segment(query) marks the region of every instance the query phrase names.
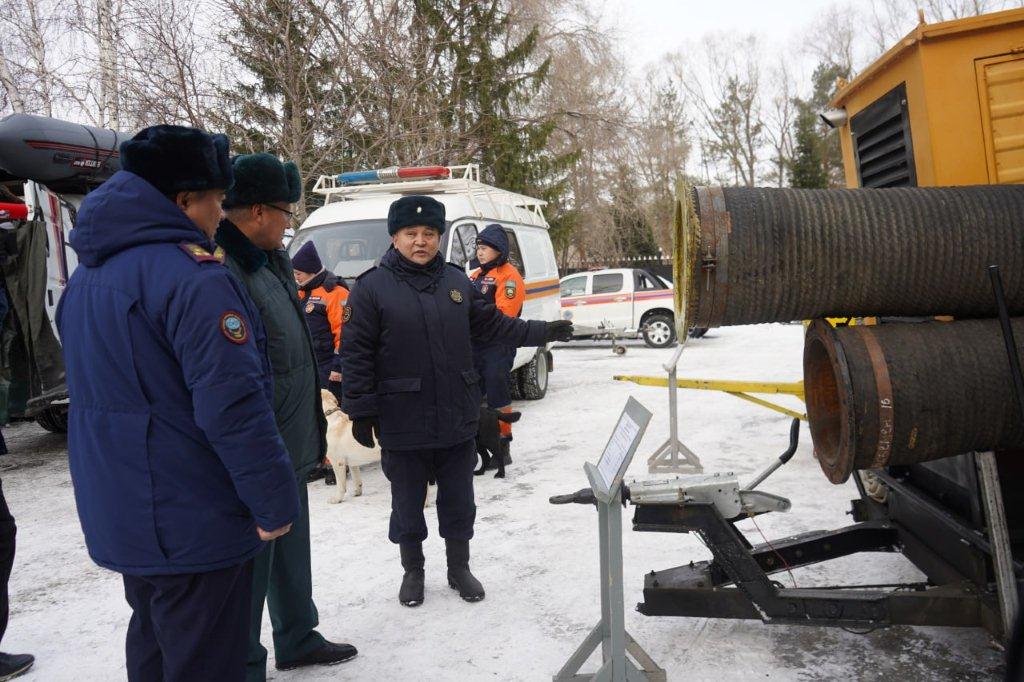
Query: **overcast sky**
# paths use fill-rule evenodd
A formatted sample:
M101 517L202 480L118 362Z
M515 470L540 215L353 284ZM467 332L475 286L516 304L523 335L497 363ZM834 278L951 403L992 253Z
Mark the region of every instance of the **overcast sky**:
M591 7L601 12L603 24L619 31L626 56L637 71L665 53L678 50L688 42L698 41L704 34L716 32L744 34L755 33L781 48L793 45L806 30L815 17L830 5L835 4L835 0L586 0Z

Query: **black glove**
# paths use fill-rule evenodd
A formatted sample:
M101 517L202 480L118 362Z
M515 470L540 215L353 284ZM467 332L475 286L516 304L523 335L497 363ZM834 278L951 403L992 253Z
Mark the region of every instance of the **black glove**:
M573 336L573 325L571 321L567 320L558 320L546 323L546 342L558 341L567 342L572 340Z
M379 441L379 422L377 417L364 417L353 420L352 431L353 436L357 442L367 448L373 448L375 445L375 435Z

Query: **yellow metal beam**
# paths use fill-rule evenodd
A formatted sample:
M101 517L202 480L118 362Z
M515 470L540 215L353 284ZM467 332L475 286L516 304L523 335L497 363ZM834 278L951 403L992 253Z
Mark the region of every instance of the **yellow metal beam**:
M804 402L805 398L803 382L769 382L678 378L677 383L679 388L720 391L786 415L806 421L807 415L751 395L749 393L794 395ZM615 380L632 382L643 386L668 387L668 377L659 377L632 375L615 375Z
M683 388L703 390L713 390L727 392L740 392L766 394L786 394L796 396L804 400L804 386L802 381L794 382L769 382L678 378L677 383L678 387ZM668 387L668 377L657 377L633 375L616 375L613 379L621 381L628 381L646 386Z

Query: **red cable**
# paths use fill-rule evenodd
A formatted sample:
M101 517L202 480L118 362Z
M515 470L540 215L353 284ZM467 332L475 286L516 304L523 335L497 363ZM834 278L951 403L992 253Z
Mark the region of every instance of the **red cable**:
M748 518L750 519L766 544L773 553L778 557L789 574L793 583L793 587L796 588L797 586L796 580L791 568L784 558L773 546L761 530L757 524L753 514L748 514Z

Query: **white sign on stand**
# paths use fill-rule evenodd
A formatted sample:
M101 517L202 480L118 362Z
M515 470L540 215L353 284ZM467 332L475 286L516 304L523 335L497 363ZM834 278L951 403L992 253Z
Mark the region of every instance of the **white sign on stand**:
M626 631L624 624L622 546L622 480L651 418L651 413L633 398L629 398L597 465L586 463L584 469L591 483L599 514L601 585L601 619L554 678L555 682L579 681L604 682L665 682L665 673ZM602 652L602 665L594 674L579 674L579 670L599 646Z
M629 412L624 410L598 463L597 468L607 489L611 491L617 476L620 482L630 459L631 449L642 429Z

